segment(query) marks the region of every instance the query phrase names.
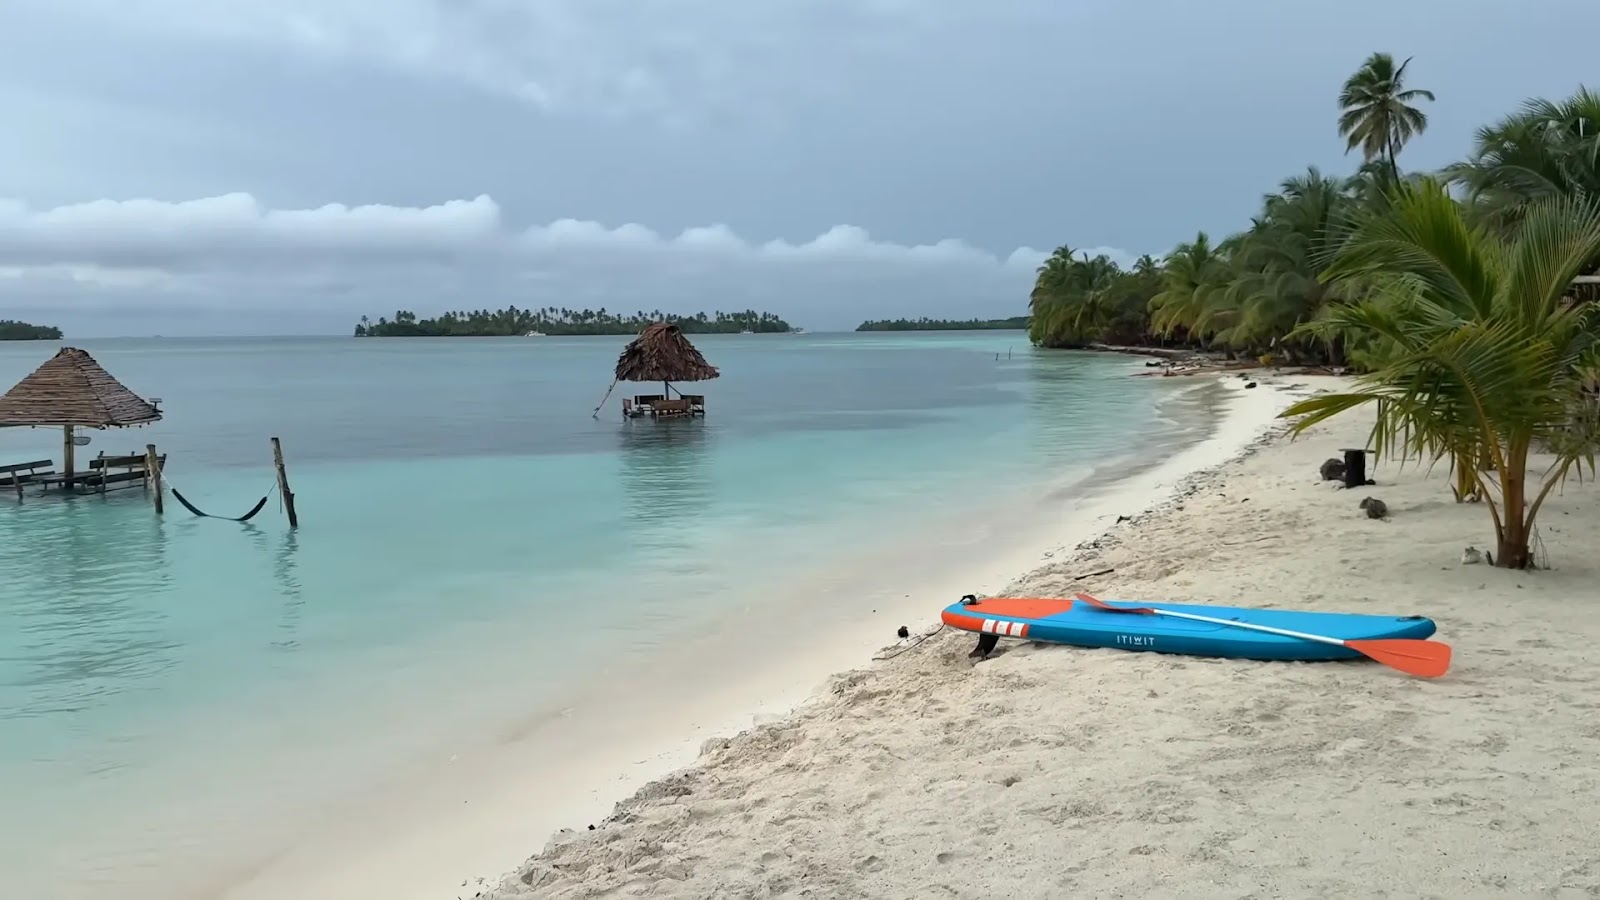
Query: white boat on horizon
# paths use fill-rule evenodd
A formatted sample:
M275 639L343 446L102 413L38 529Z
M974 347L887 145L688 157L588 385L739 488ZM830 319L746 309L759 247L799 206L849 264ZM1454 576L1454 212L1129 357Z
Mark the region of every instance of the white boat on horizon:
M545 333L535 330L526 333L524 337L542 337L547 336Z

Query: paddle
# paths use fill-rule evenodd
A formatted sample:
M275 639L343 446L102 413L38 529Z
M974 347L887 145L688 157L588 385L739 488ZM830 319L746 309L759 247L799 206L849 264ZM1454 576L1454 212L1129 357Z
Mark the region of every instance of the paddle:
M1225 619L1148 607L1114 607L1090 595L1081 592L1075 594L1075 598L1095 608L1112 612L1147 615L1157 615L1215 624L1346 647L1386 665L1419 677L1432 678L1442 676L1448 669L1452 652L1450 646L1441 642L1418 639L1347 640Z

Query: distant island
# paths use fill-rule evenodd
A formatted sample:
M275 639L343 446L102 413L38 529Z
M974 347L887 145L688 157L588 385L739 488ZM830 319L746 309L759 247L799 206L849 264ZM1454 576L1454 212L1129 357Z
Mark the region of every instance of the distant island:
M591 335L633 335L654 322L666 322L678 325L685 333L697 334L762 333L787 333L793 330L789 323L770 313L756 311L700 313L689 316L640 311L625 316L604 310L575 310L551 307L535 310L523 310L513 306L506 309L447 312L435 318L419 320L413 311L398 310L392 319L381 317L374 323L364 316L354 329L355 337L397 337Z
M1000 319L978 319L962 320L932 319L924 317L918 319L870 320L864 322L855 329L858 332L883 331L985 330L1026 330L1029 326L1029 315Z
M51 326L36 325L8 319L0 319L0 341L45 340L60 340L63 336L63 332L58 328Z

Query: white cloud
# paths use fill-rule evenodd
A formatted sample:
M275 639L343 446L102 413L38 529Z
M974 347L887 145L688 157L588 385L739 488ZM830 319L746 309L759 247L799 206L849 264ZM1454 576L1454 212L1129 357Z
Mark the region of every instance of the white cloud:
M507 223L498 204L487 195L424 207L329 204L309 209L269 209L245 192L186 201L101 200L37 210L17 200L0 200L0 301L72 308L101 307L371 313L407 306L425 314L462 306L585 304L691 312L719 308L764 308L818 327L848 327L863 318L902 315L962 316L1015 314L1023 307L1041 252L1025 247L1000 256L955 238L915 245L880 240L856 225L837 225L806 241L749 240L722 223L692 227L670 236L633 222L615 226L569 218L524 228Z
M287 49L316 57L365 62L454 81L551 109L681 118L686 108L786 90L824 94L849 84L845 66L818 67L817 57L851 54L882 60L915 47L908 38L934 30L959 36L963 22L991 23L1045 6L1031 1L997 13L975 2L914 3L903 0L774 0L744 4L713 0L420 0L194 0L74 0L75 13L142 31L203 40L229 40Z
M1078 258L1093 257L1104 255L1123 268L1131 268L1138 259L1138 255L1116 247L1095 246L1082 248L1072 247ZM1030 247L1021 247L1012 252L1006 259L1008 265L1034 270L1052 255L1053 251L1040 250Z
M101 200L37 210L18 200L0 199L0 264L15 266L81 265L108 268L210 269L280 263L284 258L351 263L401 264L418 259L494 258L505 264L534 264L554 256L573 253L619 257L646 254L713 254L729 262L862 263L921 267L962 266L1000 270L1035 266L1037 252L1024 247L1003 258L955 239L915 246L877 240L859 226L837 225L804 243L747 241L724 224L691 227L670 238L634 222L611 227L597 222L565 218L519 231L507 227L497 203L487 195L425 207L329 204L310 209L279 210L265 208L247 192L186 201Z

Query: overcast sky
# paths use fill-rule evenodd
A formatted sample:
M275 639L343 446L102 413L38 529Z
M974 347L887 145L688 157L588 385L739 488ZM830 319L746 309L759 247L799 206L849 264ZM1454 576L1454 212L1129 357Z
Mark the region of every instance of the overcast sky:
M1353 167L1335 130L1338 84L1373 49L1413 56L1412 84L1438 92L1429 132L1406 152L1407 167L1435 167L1465 152L1474 129L1532 95L1564 95L1590 77L1600 6L1591 0L1530 0L1514 7L1482 0L1343 0L1339 4L1251 0L152 0L10 0L0 34L0 315L58 324L75 336L346 332L358 315L507 305L674 310L765 308L813 330L853 327L863 317L1020 315L1039 258L1057 244L1159 255L1200 228L1223 233L1243 226L1266 190L1312 163L1341 174Z

